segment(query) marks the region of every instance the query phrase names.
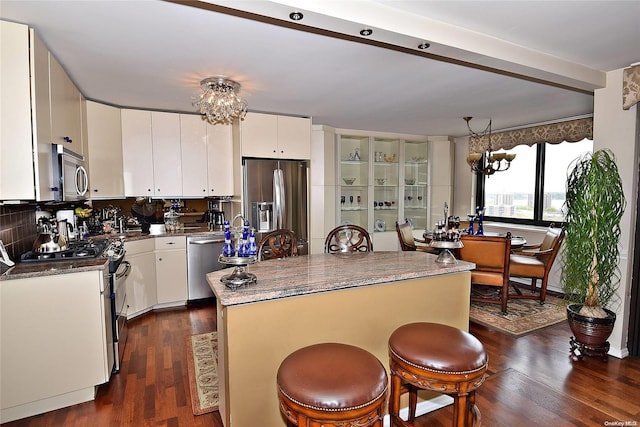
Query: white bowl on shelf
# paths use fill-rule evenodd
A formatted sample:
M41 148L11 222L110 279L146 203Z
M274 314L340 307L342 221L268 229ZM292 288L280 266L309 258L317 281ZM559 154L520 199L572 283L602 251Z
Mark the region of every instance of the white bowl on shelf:
M356 178L343 178L343 180L347 185L351 185L355 182Z

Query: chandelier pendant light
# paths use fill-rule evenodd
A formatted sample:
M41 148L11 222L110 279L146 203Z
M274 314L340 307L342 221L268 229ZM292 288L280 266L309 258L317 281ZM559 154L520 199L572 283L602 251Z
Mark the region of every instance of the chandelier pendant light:
M213 125L218 124L230 124L236 119L244 120L247 112L247 103L241 98L238 95L241 85L237 82L223 77L212 77L201 80L201 86L203 90L198 99L193 99L192 103L199 111L203 118Z
M487 151L483 153L472 152L467 155L466 160L473 172L489 176L497 172L505 171L509 169L512 161L516 156L515 154L502 152L492 152L491 140L492 128L492 121L491 119L483 132L474 132L471 128L469 123L472 117L464 117L471 138L482 139L486 138L488 142L487 147Z

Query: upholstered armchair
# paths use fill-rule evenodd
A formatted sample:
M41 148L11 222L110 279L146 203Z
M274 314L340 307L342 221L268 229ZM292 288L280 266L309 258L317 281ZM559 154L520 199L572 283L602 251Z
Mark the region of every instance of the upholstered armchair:
M407 222L400 224L396 221L396 229L400 245L402 251L420 251L438 254L438 250L431 248L425 240L414 237L410 224Z
M526 245L511 254L510 259L510 276L515 277L531 278L531 295L524 295L519 288L515 287L517 294L510 297L515 298L538 299L540 304L544 304L546 297L548 277L553 263L559 251L560 247L565 235L564 228L556 228L553 224L548 227L542 242L538 244ZM537 288L537 280L541 279L541 286Z
M511 247L511 237L508 233L506 236L492 236L462 235L461 240L464 246L458 250L458 259L465 261L475 263L476 267L471 273L471 282L472 288L471 301L500 304L502 313L506 314L509 295L509 279L510 271L509 266ZM483 285L483 288L490 287L497 288L497 298L495 292L489 292L485 289L481 289L479 285Z

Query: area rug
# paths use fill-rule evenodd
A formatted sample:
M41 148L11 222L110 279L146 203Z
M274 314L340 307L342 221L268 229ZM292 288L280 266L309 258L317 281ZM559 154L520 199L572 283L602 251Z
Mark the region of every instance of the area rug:
M187 350L187 359L189 382L193 412L196 415L200 415L218 410L218 387L217 364L217 332L210 332L212 333L199 334L188 337L186 346Z
M540 305L539 300L527 299L510 299L507 308L507 315L503 315L499 304L472 302L470 309L470 320L474 322L497 330L513 337L519 337L566 320L566 308L562 299L547 295L544 305ZM524 288L522 292L529 292Z

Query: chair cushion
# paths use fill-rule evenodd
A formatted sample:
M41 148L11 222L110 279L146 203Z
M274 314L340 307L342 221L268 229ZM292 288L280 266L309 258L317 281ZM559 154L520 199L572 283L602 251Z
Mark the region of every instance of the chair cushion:
M471 284L478 284L496 286L503 286L504 282L504 277L502 273L495 273L475 270L471 270Z
M543 278L545 271L545 264L535 257L518 255L512 254L510 257L510 274L514 276L519 276Z
M296 403L316 409L341 410L352 408L374 401L386 392L388 379L385 368L377 358L365 350L351 345L335 343L322 343L302 348L292 353L281 363L277 375L277 384L283 394Z
M401 326L393 332L389 339L389 349L400 358L411 364L432 371L457 373L475 371L485 367L488 362L488 356L481 342L472 335L467 332L442 324L419 322Z

